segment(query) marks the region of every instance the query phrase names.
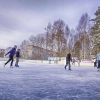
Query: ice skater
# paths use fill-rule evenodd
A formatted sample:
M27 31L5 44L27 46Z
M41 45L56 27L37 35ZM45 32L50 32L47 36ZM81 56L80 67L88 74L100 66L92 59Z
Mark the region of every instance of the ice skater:
M15 67L19 67L18 62L19 64L19 58L21 57L20 54L20 49L17 49L16 56L16 60Z
M94 67L97 67L97 59L94 59Z
M78 66L80 66L80 60L79 59L77 60Z
M5 55L5 56L9 54L9 60L5 63L4 64L4 68L5 66L5 65L11 61L10 68L13 68L12 64L13 66L13 59L14 55L16 52L17 45L16 47L16 45L11 49L13 50L11 50L6 54Z
M72 65L76 66L75 65L75 58L73 58L72 61Z
M100 52L97 56L98 67L97 68L98 70L96 71L100 71Z
M69 64L69 68L67 69L71 70L70 60L71 62L72 60L72 58L70 52L69 52L66 57L66 62L65 69L66 71L66 68Z

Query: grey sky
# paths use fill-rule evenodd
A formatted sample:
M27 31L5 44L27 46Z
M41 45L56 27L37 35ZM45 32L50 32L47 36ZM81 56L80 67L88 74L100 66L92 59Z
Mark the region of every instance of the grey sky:
M98 7L100 3L100 0L0 0L0 39L0 48L5 48L9 46L18 45L25 39L27 39L32 35L40 34L45 32L44 28L46 27L49 22L53 23L55 19L56 20L61 19L65 21L65 23L69 25L70 28L75 28L78 23L79 20L82 15L83 14L87 12L91 18L95 17L94 14Z

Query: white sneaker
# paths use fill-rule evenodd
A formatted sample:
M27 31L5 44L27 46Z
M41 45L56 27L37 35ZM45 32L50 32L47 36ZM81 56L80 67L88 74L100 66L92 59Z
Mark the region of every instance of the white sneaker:
M10 66L10 68L13 68L13 66Z
M5 64L4 62L4 66L5 68Z

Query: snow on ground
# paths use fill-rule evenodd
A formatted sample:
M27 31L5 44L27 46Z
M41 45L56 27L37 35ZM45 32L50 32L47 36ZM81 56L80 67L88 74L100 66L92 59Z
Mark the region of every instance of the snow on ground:
M66 69L65 71L64 66L65 65L49 64L41 64L29 63L21 62L19 68L15 67L16 68L10 68L9 65L9 63L4 69L3 64L5 62L0 62L0 100L100 100L100 72L97 72L97 69L94 67L89 66L85 67L72 66L72 70L70 71Z

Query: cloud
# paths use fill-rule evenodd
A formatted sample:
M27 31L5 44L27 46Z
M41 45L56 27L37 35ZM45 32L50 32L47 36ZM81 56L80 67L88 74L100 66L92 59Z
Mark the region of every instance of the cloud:
M44 33L45 30L44 29L50 21L52 23L56 20L60 19L64 20L65 23L69 25L70 28L75 28L78 23L79 20L82 15L83 14L87 12L92 18L94 17L94 13L97 9L98 8L99 0L94 1L94 0L86 0L0 0L0 39L0 47L5 47L5 48L10 45L20 44L24 39L28 39L31 35L36 35L42 33Z

